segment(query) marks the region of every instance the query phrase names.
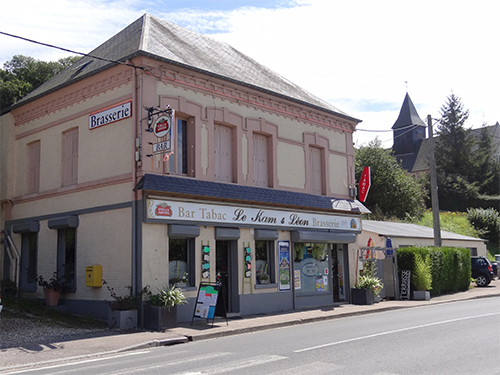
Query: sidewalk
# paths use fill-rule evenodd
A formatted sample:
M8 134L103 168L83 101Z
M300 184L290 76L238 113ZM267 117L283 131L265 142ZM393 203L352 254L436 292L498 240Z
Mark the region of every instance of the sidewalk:
M0 372L36 363L51 363L70 359L92 357L107 354L119 353L129 350L136 350L188 342L276 328L356 315L381 312L391 310L445 303L477 298L500 296L500 281L497 277L488 287L482 288L475 287L467 291L433 298L429 301L384 301L373 305L365 306L346 304L336 304L331 308L288 312L255 316L246 316L241 318L229 320L227 325L225 319L216 319L214 326L201 319L195 319L193 326L189 323L184 323L177 327L163 332L148 332L142 331L130 333L109 332L104 336L87 338L43 344L34 344L27 347L12 348L0 351Z

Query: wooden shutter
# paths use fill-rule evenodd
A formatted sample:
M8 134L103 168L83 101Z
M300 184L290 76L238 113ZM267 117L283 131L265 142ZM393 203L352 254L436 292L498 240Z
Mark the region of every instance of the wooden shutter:
M268 139L266 136L259 134L254 134L253 137L253 180L254 186L265 187L269 187L269 177L268 154Z
M63 139L62 172L62 185L65 186L72 185L77 183L78 169L78 129L73 129L63 133Z
M27 173L27 193L34 193L39 192L40 178L40 141L36 141L28 145L27 154L28 158Z
M216 124L214 127L214 178L216 181L233 182L232 161L232 132L230 127Z
M322 179L321 156L321 149L314 147L309 148L310 151L309 156L310 160L311 176L311 194L323 195L322 183Z

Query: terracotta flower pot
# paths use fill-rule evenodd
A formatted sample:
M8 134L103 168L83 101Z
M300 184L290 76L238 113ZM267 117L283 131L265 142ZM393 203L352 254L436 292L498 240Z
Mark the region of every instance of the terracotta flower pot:
M55 290L51 288L44 288L45 302L47 306L57 306L58 304L59 299L60 295L60 290Z

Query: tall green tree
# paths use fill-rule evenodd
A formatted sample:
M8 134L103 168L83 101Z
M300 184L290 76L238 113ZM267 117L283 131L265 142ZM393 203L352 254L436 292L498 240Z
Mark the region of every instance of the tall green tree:
M495 150L493 135L489 132L487 127L483 126L479 131L479 134L476 140L476 144L477 148L474 153L474 179L478 184L479 193L494 196L500 194L500 164L498 161Z
M374 218L388 218L395 217L400 219L419 218L422 216L425 209L424 201L425 189L399 165L395 157L391 155L390 150L386 150L382 148L380 139L376 138L367 145L355 150L355 170L357 182L359 181L364 167L368 165L371 169L371 187L365 204L374 214Z
M81 58L77 56L73 56L62 58L57 61L48 62L37 60L31 57L20 55L15 55L11 60L4 63L3 69L0 69L0 110L8 107L51 78L56 74L70 66L75 62Z
M439 190L439 198L440 202L462 202L476 198L479 193L478 184L475 180L475 164L473 154L473 149L475 145L475 139L471 134L471 130L465 128L465 123L469 116L469 111L465 110L460 98L452 93L447 99L446 103L442 106L440 111L441 117L438 123L437 132L439 138L435 145L435 156ZM444 203L445 206L450 203Z

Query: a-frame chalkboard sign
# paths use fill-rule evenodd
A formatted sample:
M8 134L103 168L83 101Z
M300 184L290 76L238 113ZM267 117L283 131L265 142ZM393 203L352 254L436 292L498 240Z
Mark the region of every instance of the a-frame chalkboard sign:
M216 283L200 283L192 319L192 326L195 317L198 318L207 319L207 322L212 319L212 327L216 316L226 318L226 324L228 325L227 315L226 312L223 293L221 284Z

